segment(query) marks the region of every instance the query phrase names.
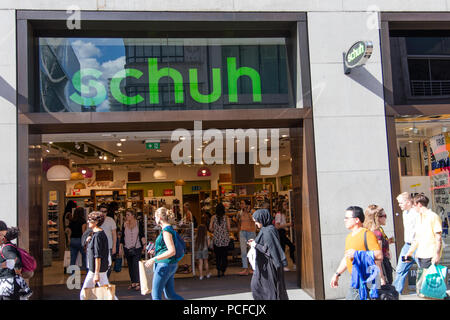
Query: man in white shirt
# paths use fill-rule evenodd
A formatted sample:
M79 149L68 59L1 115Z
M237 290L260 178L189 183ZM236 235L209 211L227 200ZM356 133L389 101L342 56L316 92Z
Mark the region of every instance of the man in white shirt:
M442 222L439 216L427 207L429 203L429 199L423 194L418 194L413 198L414 207L418 213L418 217L415 227L415 234L413 242L409 250L405 256L410 258L414 253L418 266L416 281L416 291L419 296L423 297L420 291L425 272L432 264L438 264L441 258L442 250Z
M413 241L414 237L415 230L415 226L418 214L413 206L413 202L411 197L408 192L404 192L397 196L397 199L399 206L403 211L402 215L404 228L404 244L401 250L400 255L398 259L396 271L396 277L393 284L397 292L401 294L403 290L406 277L408 276L408 273L412 266L415 262L414 255L412 261L402 261L402 257L404 257L409 250Z
M101 207L100 210L105 216L105 219L101 227L106 234L107 235L110 254L109 257L109 268L107 273L108 279L112 271L111 264L112 266L112 256L116 255L117 234L116 230L117 228L116 224L113 218L107 216L107 208L105 207Z

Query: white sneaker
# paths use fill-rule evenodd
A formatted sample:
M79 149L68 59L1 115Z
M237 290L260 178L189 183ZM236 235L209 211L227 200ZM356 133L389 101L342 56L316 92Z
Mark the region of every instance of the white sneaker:
M208 275L206 276L208 279L212 276L211 275L209 272Z
M200 275L199 280L203 280L203 276L201 276Z

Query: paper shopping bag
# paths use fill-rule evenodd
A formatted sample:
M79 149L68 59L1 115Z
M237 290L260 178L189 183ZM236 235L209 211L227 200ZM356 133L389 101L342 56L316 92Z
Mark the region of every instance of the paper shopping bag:
M70 251L64 251L64 257L63 264L64 268L66 268L70 266L71 255Z
M110 285L99 286L101 287L88 288L84 288L84 300L115 300L115 285L109 284Z
M151 293L152 288L153 276L153 268L149 268L145 267L145 261L139 261L139 273L140 281L141 295L145 295Z

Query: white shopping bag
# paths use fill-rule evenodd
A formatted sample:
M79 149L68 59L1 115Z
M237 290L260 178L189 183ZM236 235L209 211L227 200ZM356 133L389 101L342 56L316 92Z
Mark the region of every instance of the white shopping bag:
M64 268L66 268L70 266L70 251L65 251L64 254L64 265L63 263Z

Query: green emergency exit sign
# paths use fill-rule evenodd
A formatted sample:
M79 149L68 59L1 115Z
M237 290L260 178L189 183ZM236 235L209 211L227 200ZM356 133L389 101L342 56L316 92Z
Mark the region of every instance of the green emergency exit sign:
M160 142L146 142L146 149L160 149Z

